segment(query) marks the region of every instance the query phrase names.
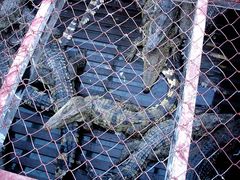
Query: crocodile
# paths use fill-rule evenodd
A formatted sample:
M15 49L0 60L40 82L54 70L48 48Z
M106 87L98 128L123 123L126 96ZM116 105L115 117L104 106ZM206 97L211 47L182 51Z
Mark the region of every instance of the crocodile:
M40 80L43 84L45 86L49 89L51 95L50 100L48 95L44 93L40 93L37 89L29 85L25 89L23 92L23 102L31 105L32 106L38 106L45 109L49 107L55 111L62 107L75 93L72 81L77 74L74 68L81 66L85 66L86 60L82 56L78 56L78 62L75 61L77 57L73 58L75 62L74 66L70 63L67 64L66 55L62 52L63 48L58 46L59 39L56 40L55 38L51 39L47 45L42 50L42 54L38 57L33 57L31 61L32 65L31 71L30 81L34 82L40 78ZM17 1L19 6L14 6L9 10L14 11L14 10L19 11L20 14L14 14L14 17L11 22L15 22L20 23L19 27L19 31L18 31L8 38L8 43L13 46L16 46L20 44L23 37L28 27L25 22L30 22L35 16L28 16L29 11L24 7L21 13L19 9L21 2L22 4L26 1ZM58 167L56 171L56 176L64 174L66 169L71 168L71 166L74 161L75 155L75 151L71 151L75 146L75 139L68 134L64 136L61 145L61 150L62 154L66 153L70 154L67 159L67 168L63 167L65 163L65 161L61 159L58 159ZM4 62L4 69L1 69L2 72L5 76L11 64L12 58L8 58L8 60ZM68 125L67 131L77 129L76 123L72 123L74 124ZM36 98L30 99L28 95L35 95L41 98ZM76 137L78 136L78 131L76 131L72 134ZM2 8L4 8L7 1L4 1ZM22 13L27 16L21 17ZM72 77L70 77L69 69L70 70ZM7 28L7 24L2 28ZM49 105L49 100L52 105ZM24 24L21 24L22 20ZM62 134L66 134L64 131ZM65 140L68 139L68 142Z
M40 77L42 83L47 86L50 92L51 96L51 101L53 105L55 112L59 110L68 100L76 94L76 92L73 81L75 77L79 74L77 70L85 68L86 62L86 51L77 53L75 53L73 57L67 56L70 58L66 59L67 55L65 53L66 49L66 45L62 45L60 38L59 33L56 28L56 32L53 34L53 38L45 46L39 60L37 60L38 64L34 64L36 60L32 59L33 66L35 69L35 75L37 74L38 77ZM61 141L60 151L60 155L57 159L57 165L55 175L56 178L63 177L67 172L69 168L70 170L75 162L76 148L76 143L78 143L78 138L80 130L77 123L70 123L65 128L61 129L61 133L63 137ZM67 31L70 33L72 31Z
M73 19L67 27L64 32L62 36L59 41L60 44L65 45L66 45L67 42L72 39L73 35L73 33L77 30L75 29L83 28L93 18L99 8L103 5L105 1L103 0L91 0L88 5L87 4L86 11L79 17L74 17ZM117 0L109 0L114 2ZM142 4L141 2L138 3Z
M182 42L181 41L180 36L177 36L178 31L178 27L176 23L179 15L178 6L171 1L169 2L167 1L155 2L155 0L148 0L144 1L139 1L137 4L141 6L144 4L142 12L142 24L145 24L142 29L143 35L141 38L137 38L132 48L131 47L126 58L130 63L138 50L134 46L143 46L142 56L144 63L143 76L143 80L145 87L143 92L146 93L150 92L151 87L153 86L163 68L166 64L167 59L171 57L176 54L177 48ZM89 22L91 17L95 15L96 11L104 2L104 0L91 0L88 6L86 12L82 16L81 21L75 16L64 32L59 42L63 45L72 38L72 34L77 28L81 28Z
M143 73L144 93L149 93L152 87L158 78L160 73L166 62L170 57L175 55L179 51L181 51L184 59L187 58L189 46L191 38L191 32L192 28L193 16L195 13L195 3L185 3L173 2L173 0L168 1L164 0L161 1L157 0L146 0L145 2L141 1L139 6L142 6L142 21L143 27L140 28L140 32L142 33L142 37L135 39L131 47L126 52L126 62L132 62L136 54L141 57L144 63ZM211 19L215 17L221 12L223 12L223 8L216 9L215 7L209 6L208 15ZM212 21L207 21L206 28L210 27ZM139 45L142 47L142 51L140 53L138 50ZM160 51L162 53L156 53L156 51Z
M0 43L0 55L1 59L0 64L0 86L1 88L4 78L8 72L8 70L12 61L11 55L13 51L9 48L10 49L6 48L7 46L7 42L4 40L3 39Z
M189 168L187 172L186 179L189 180L208 179L206 180L215 179L233 179L234 175L238 172L239 174L239 169L234 171L232 164L230 165L227 163L229 160L234 163L239 161L239 151L240 149L238 141L240 134L239 130L240 126L239 115L235 115L235 117L230 120L226 118L227 122L222 122L222 124L219 123L210 134L207 134L191 144L189 156L188 160ZM226 156L228 157L226 163L223 162ZM232 178L228 175L231 171Z
M53 111L52 103L51 103L50 99L49 94L38 90L36 87L29 85L27 87L26 85L25 93L23 95L22 102L27 105L34 108L35 109Z
M143 35L145 37L137 38L132 48L128 52L126 59L130 62L136 54L137 50L134 46L143 46L142 57L144 62L143 81L145 85L144 92L148 93L155 82L158 78L160 73L165 65L168 58L175 54L177 48L181 43L181 39L176 36L178 31L178 27L176 23L178 19L179 11L177 11L178 6L171 1L170 2L166 1L155 2L155 0L149 0L145 1L140 1L135 3L141 6L144 4L142 12L142 24L145 24L142 29ZM74 17L60 39L60 43L64 45L69 41L72 37L73 32L78 28L83 28L90 20L90 18L94 16L96 12L104 2L104 0L91 0L89 4L85 13L81 17L81 21L78 17ZM171 13L168 16L167 13Z
M47 45L44 50L44 53L41 54L39 62L40 66L36 65L36 71L35 75L42 80L43 84L47 86L51 94L50 98L46 93L41 93L35 88L30 85L26 86L22 100L23 100L23 103L29 104L34 107L35 106L42 108L56 111L75 94L69 73L66 68L66 60L64 54L60 50L57 43L52 42ZM7 58L3 58L4 66L1 71L6 74L11 63L12 59L9 55ZM64 136L61 149L65 148L64 150L67 148L71 150L76 146L75 139L72 139L72 144L65 145L67 142L64 141L65 136ZM75 152L72 151L69 156L67 161L70 169L74 158L75 158ZM77 128L79 126L73 125L68 125L68 129L72 130ZM59 166L66 163L58 159ZM56 172L56 176L63 174L62 172ZM79 132L75 131L74 136L77 137ZM32 76L30 80L34 81ZM59 169L68 169L62 167ZM30 94L31 98L28 98ZM69 139L71 138L65 137Z
M109 173L102 176L102 179L134 179L138 177L141 172L145 169L150 160L150 158L155 159L157 158L157 160L166 158L168 155L170 147L171 139L173 136L176 121L172 118L170 118L165 121L158 124L150 129L146 132L141 140L133 141L132 144L123 150L123 154L121 156L121 161L113 164L119 164L118 167L119 171L117 174ZM192 130L193 140L200 139L206 133L211 131L216 128L219 124L228 122L229 120L233 118L233 114L220 114L210 113L206 113L201 115L196 116L193 125L193 132ZM126 159L130 153L131 154L128 159ZM194 157L191 155L190 159ZM196 162L193 164L197 164Z
M47 85L50 91L52 102L54 105L54 111L57 111L76 94L72 80L70 79L70 75L67 69L67 62L66 57L63 51L62 47L60 47L57 40L53 39L44 47L44 52L38 61L43 65L47 65L51 71L49 74L42 76L40 75L44 85ZM76 123L70 123L66 128L62 129L62 134L64 134L62 140L60 150L61 153L60 158L57 159L57 167L55 176L57 177L64 176L69 168L72 168L73 162L74 164L75 154L76 144L78 140L79 133L80 129ZM67 158L63 157L68 154ZM72 131L72 134L67 132ZM38 71L41 69L37 69L37 73ZM49 79L52 78L52 80ZM82 58L83 61L83 57Z
M75 77L77 73L74 68L78 66L85 66L86 60L81 55L71 58L76 64L74 66L70 63L68 61L65 54L62 49L59 45L57 39L52 39L48 43L43 49L40 57L33 57L31 62L33 66L31 74L30 81L33 82L39 79L50 93L50 97L43 94L39 97L43 98L47 98L46 104L40 104L45 110L47 105L48 109L50 100L50 110L56 111L62 107L71 97L75 95L75 91L73 83L73 77ZM75 151L71 151L76 147L76 143L78 139L79 133L79 129L75 122L66 126L68 127L61 130L63 135L60 148L60 158L57 159L56 177L64 176L68 169L72 167L75 157ZM27 99L27 102L39 105L39 103L39 102L32 101ZM36 95L36 91L31 94L32 95ZM66 154L70 154L66 158L64 157ZM11 42L18 42L11 39ZM24 91L28 92L28 88ZM74 133L67 133L71 131Z
M26 91L23 96L22 100L24 104L31 106L29 107L37 108L43 110L53 110L53 107L50 98L49 94L45 90L44 92L39 90L33 85L27 85L26 87ZM14 39L16 38L11 38L6 41L4 38L0 43L0 54L1 58L0 79L0 88L4 78L7 74L11 64L12 64L13 58L16 51L15 49L10 46L6 45L11 41L11 45L15 46L18 42L19 41ZM84 53L78 53L74 55L76 56L68 56L67 55L68 59L67 69L69 73L69 77L72 81L77 75L81 74L77 70L85 68L86 62ZM45 63L41 62L37 65L37 72L32 73L30 77L30 83L36 83L37 80L39 80L39 76L42 77L46 76L46 74L49 74L49 79L47 79L48 83L52 86L54 86L54 78L51 73L51 71L49 67L47 67L46 61L44 62Z
M143 27L140 28L140 32L142 32L142 36L135 39L131 47L126 52L126 62L132 62L138 50L136 49L140 46L143 46L140 56L143 60L144 64L143 73L144 93L149 93L151 88L154 84L158 78L163 68L166 64L166 61L177 52L178 45L181 45L181 40L179 36L177 36L178 32L178 28L177 23L179 16L178 6L171 0L167 1L146 0L142 8L142 21Z
M193 26L194 17L195 13L195 4L193 3L184 3L184 2L180 4L181 9L180 7L179 9L180 13L180 17L181 17L178 24L179 24L179 35L183 41L181 52L182 50L183 59L187 59L189 50L190 47L189 47L191 40L191 34ZM208 7L206 25L205 30L208 32L214 32L213 30L214 26L212 24L214 18L223 13L226 9L222 7L218 7L210 5Z
M72 98L44 124L45 128L49 130L53 128L60 128L66 124L74 122L84 122L93 123L103 127L112 129L114 131L121 132L125 133L129 135L137 131L145 131L151 126L152 122L159 121L163 120L165 116L169 113L173 112L175 109L176 96L174 95L174 91L178 86L178 82L174 76L174 70L163 70L163 74L167 77L169 85L169 90L165 99L161 103L149 108L145 112L144 110L136 112L133 112L140 108L131 107L134 105L125 106L123 103L118 103L112 100L102 98L98 96L89 97L85 97L77 96ZM61 171L56 175L61 175L66 173L66 171ZM130 110L134 109L134 111ZM65 156L62 158L66 158Z
M55 128L59 128L65 124L75 121L82 122L91 122L104 128L110 129L118 132L122 132L129 135L137 131L141 131L149 125L163 120L165 116L171 113L175 110L175 105L177 101L177 95L178 81L176 77L174 70L169 69L165 69L162 71L167 80L169 85L169 89L163 100L158 104L145 109L143 109L137 112L133 112L122 108L122 104L123 103L97 96L89 96L84 98L79 96L74 97L69 101L56 113L45 123L45 128L50 129Z
M1 22L0 27L0 31L4 30L4 29L9 27L10 25L14 23L20 19L21 19L21 13L19 8L23 6L23 4L27 1L25 0L18 0L14 1L8 0L2 0L4 1L0 2L0 16Z
M90 121L93 116L99 116L98 118L94 118L94 123L106 128L116 126L115 128L111 128L117 131L124 132L127 134L131 134L137 130L141 130L146 127L150 123L152 119L160 119L165 115L173 110L175 106L176 98L174 90L178 87L178 81L175 74L173 70L163 68L162 72L165 76L168 82L169 86L169 90L166 96L162 102L154 107L152 107L145 111L141 111L134 113L125 109L122 111L121 103L116 103L113 101L107 99L99 98L98 96L94 97L89 97L85 98L79 97L74 98L68 103L64 106L65 110L59 111L52 117L49 120L45 125L49 129L57 127L61 127L65 123L64 119L67 119L67 123L73 122L76 118L74 113L80 113L78 112L74 112L70 109L74 109L76 111L84 105L89 104L90 105L85 107L79 112L83 111L84 117L77 120L82 121L86 120ZM65 35L69 41L72 36L68 36L70 32L74 32L77 22L76 18L70 23L69 28L66 28ZM104 113L108 106L112 105L115 106L111 111ZM131 118L128 119L127 120L126 116ZM156 54L160 53L158 50ZM78 100L77 104L74 102ZM121 125L118 126L119 122Z

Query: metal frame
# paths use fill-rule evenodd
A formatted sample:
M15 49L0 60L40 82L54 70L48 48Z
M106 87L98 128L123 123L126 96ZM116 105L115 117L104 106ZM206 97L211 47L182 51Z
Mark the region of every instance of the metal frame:
M3 147L4 141L12 122L14 116L21 101L21 95L17 94L16 95L16 91L24 73L34 53L37 58L40 50L35 51L35 50L39 43L43 44L46 43L51 33L45 33L48 28L53 28L57 20L57 14L62 8L66 0L42 0L41 5L24 38L13 62L6 77L0 90L0 148Z
M176 121L177 125L173 137L170 150L168 163L167 167L167 171L165 176L165 180L176 179L181 180L185 180L188 165L188 161L190 145L191 141L192 130L192 126L194 118L195 106L196 102L197 90L199 78L202 55L203 42L205 30L206 18L208 4L208 0L198 0L196 6L196 10L194 18L193 27L192 37L191 39L190 50L186 64L186 72L185 81L182 98L178 109Z
M200 70L203 42L206 18L208 4L232 9L240 9L240 0L230 1L214 0L210 1L206 0L198 0L192 36L192 41L188 61L186 67L186 75L182 101L178 112L179 117L175 131L167 168L167 171L165 179L185 179L187 169L189 152L192 130L192 122L193 124L195 105L197 92L197 88ZM52 29L57 19L55 16L51 21L48 22L50 16L56 8L58 2L61 10L66 0L56 1L58 0L43 0L39 10L30 27L27 33L8 73L0 91L0 148L2 147L7 133L12 121L12 118L5 118L8 111L15 98L15 93L29 62L36 48L40 41L40 37L45 37L42 42L43 44L48 40L49 34L44 33L47 23L51 24L48 26ZM6 171L0 170L0 177L13 177L19 179L32 179L27 177L22 176ZM197 1L185 0L174 0L177 1L193 3Z
M215 6L224 8L233 9L240 10L240 0L209 0L209 6ZM198 0L173 0L176 2L194 3L198 2L196 1Z
M36 179L25 176L19 175L8 171L2 170L0 170L0 175L1 179L10 180L15 180L13 179L22 180L34 180Z

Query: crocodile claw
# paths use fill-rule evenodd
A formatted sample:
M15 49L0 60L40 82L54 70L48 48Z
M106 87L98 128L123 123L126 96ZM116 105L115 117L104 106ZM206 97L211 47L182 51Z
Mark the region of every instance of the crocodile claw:
M140 37L139 37L136 39L134 41L131 47L126 52L127 56L126 54L126 61L128 62L132 62L137 53L139 45L140 46L142 46L144 40L142 36Z
M137 50L135 47L132 47L128 52L127 50L127 54L125 60L126 58L126 62L132 62L136 54Z

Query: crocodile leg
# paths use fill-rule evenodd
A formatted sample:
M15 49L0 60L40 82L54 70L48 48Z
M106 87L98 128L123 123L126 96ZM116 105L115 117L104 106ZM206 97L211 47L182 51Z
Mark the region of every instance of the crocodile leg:
M138 37L138 38L134 40L133 45L131 45L129 50L127 50L126 55L126 61L128 62L132 62L137 53L138 49L138 47L142 46L143 44L144 39L142 37Z

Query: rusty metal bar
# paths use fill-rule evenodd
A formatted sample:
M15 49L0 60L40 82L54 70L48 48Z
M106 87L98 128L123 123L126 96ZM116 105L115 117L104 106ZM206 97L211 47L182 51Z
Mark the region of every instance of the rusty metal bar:
M19 175L8 171L2 170L0 170L0 175L1 179L6 180L34 180L36 179L32 178L25 176Z
M186 174L188 163L189 151L191 140L192 130L192 126L194 118L194 114L196 101L198 82L199 78L201 61L202 55L203 42L205 29L207 9L208 5L208 0L198 0L196 6L196 10L194 18L192 35L189 54L188 59L186 63L186 75L181 104L179 106L177 119L178 119L172 142L167 168L167 172L165 176L165 180L177 180L185 180Z
M8 117L13 117L11 114L13 109L10 105L14 105L16 99L16 104L20 102L21 97L16 96L16 91L19 84L30 60L36 48L43 33L47 23L56 5L60 1L54 0L43 0L39 9L28 31L25 36L21 45L12 64L0 90L0 148L2 147L7 133L10 126L12 122L12 118Z

